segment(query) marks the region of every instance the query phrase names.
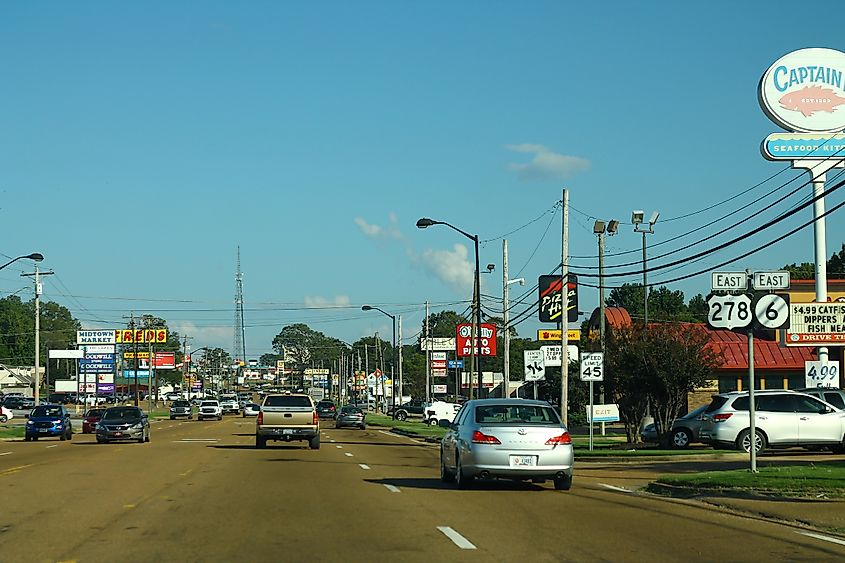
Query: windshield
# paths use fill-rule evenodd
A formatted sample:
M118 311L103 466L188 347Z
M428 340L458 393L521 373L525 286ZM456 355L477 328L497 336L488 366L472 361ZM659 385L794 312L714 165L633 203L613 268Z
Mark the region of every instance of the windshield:
M116 420L123 420L140 418L142 415L141 410L135 407L114 407L106 410L101 419Z
M538 405L510 404L482 405L475 408L475 422L489 424L507 424L511 423L520 424L559 424L559 419L555 411L550 406Z
M216 401L203 401L201 404L202 407L214 407L218 406L218 402Z
M55 406L39 406L32 410L31 417L61 417L62 415L61 407Z
M178 400L173 402L172 406L175 407L189 407L191 403L185 400Z
M101 417L104 411L104 409L91 409L84 415L87 417Z

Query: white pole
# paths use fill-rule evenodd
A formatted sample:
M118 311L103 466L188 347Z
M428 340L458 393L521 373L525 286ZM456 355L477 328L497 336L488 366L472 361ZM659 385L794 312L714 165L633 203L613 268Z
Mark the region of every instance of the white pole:
M821 303L827 302L827 277L826 262L827 258L826 243L826 224L824 216L825 208L824 197L820 197L824 190L826 173L821 173L813 178L813 196L819 198L814 201L814 233L816 276L816 294L815 301ZM828 361L828 347L817 347L818 361Z
M399 388L399 402L401 403L403 399L403 368L402 341L402 318L401 313L398 317L398 359L399 367L398 365Z
M425 340L426 344L425 355L426 366L425 377L425 382L426 390L425 388L426 403L431 402L431 386L430 363L430 351L429 346L430 342L429 340L430 336L429 327L429 304L427 300L425 303Z
M40 383L39 363L40 365L40 301L41 287L39 275L39 269L36 262L34 270L35 274L34 278L35 282L35 359L34 382L34 402L37 407L39 403Z
M561 362L561 417L564 425L568 427L568 351L567 347L568 341L567 337L568 329L568 191L564 188L562 194L562 249L561 272Z
M509 307L508 270L508 244L506 239L503 239L503 318L504 340L504 371L503 392L502 397L505 398L509 397L510 367L510 357L509 316L508 305ZM535 385L535 400L536 398L536 383Z

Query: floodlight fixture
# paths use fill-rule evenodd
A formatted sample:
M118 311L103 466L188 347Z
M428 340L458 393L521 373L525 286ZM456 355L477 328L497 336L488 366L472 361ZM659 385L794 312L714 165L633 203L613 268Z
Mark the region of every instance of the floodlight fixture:
M619 222L618 220L610 220L607 225L607 232L610 236L611 235L615 234L618 230Z
M659 217L659 213L660 212L654 211L651 216L649 220L649 225L652 226L656 223Z
M644 211L640 210L636 210L632 212L632 216L631 221L634 225L638 225L642 223L643 223L644 217Z
M605 222L600 220L596 220L594 224L594 228L593 230L594 234L600 234L605 232L606 224Z

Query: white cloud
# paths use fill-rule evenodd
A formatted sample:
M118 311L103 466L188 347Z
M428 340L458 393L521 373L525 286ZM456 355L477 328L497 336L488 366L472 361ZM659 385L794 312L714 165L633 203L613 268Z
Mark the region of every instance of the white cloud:
M402 239L403 236L399 228L398 219L395 213L391 212L388 217L388 225L384 227L370 222L361 217L354 218L354 222L365 235L371 238L394 239Z
M319 296L305 296L304 301L306 306L315 308L339 306L350 306L350 298L344 295L340 295L332 298L327 298Z
M587 171L590 167L590 162L584 158L559 154L552 151L543 145L531 144L510 145L504 147L511 151L521 153L533 153L535 157L528 163L510 163L507 168L516 172L519 177L524 180L567 179L577 173Z
M466 246L456 243L451 250L438 250L428 249L424 251L421 257L421 262L428 271L459 293L472 292L474 265L468 258L469 253Z

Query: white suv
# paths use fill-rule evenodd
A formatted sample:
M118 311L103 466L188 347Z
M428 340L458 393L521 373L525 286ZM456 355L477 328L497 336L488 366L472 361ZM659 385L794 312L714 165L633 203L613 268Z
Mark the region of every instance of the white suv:
M229 413L240 414L240 405L237 399L237 395L220 395L220 404L223 414Z
M768 447L787 447L798 446L814 449L829 447L837 452L845 452L845 413L830 404L808 395L789 390L762 390L755 393L756 405L755 419L756 431L755 450L760 451ZM749 406L749 396L747 392L731 392L714 395L710 404L702 415L704 420L700 433L701 440L714 445L729 445L748 452L751 446Z

